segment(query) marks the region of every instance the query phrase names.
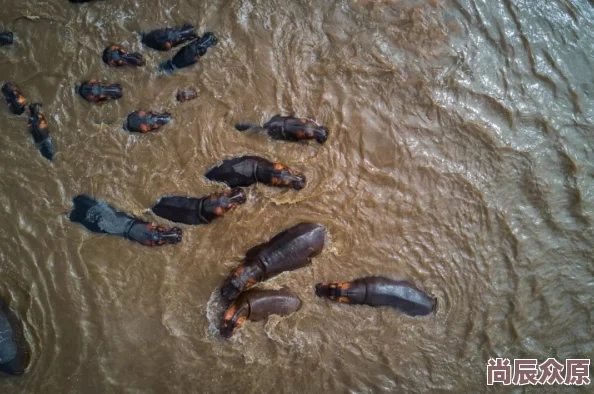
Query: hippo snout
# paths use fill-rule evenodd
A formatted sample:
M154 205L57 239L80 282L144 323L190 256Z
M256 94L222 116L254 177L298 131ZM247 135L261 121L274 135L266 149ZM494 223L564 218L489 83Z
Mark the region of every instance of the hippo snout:
M157 116L158 122L159 123L163 125L170 123L172 119L171 114L167 113L162 113L164 114L160 114Z
M320 128L316 134L316 136L315 138L318 143L323 144L327 141L329 133L328 128L326 127L320 127Z
M238 204L242 204L246 203L247 199L246 195L243 189L239 188L235 188L231 191L230 198L231 202L237 203Z
M159 233L159 238L167 244L176 244L182 241L182 229L178 227L174 227L166 231Z
M215 33L210 32L206 32L203 36L202 39L203 41L207 41L208 42L208 46L216 46L218 42L218 40L214 34Z
M316 286L316 294L318 297L322 297L324 295L323 292L323 288L321 283L317 283Z
M297 175L292 182L292 187L296 190L300 190L304 188L306 184L306 177L303 175Z
M323 283L319 283L315 285L315 292L316 296L321 297L323 297L327 295L327 286Z
M221 295L222 298L228 301L230 301L236 299L240 292L240 290L236 288L231 282L224 284L220 291Z

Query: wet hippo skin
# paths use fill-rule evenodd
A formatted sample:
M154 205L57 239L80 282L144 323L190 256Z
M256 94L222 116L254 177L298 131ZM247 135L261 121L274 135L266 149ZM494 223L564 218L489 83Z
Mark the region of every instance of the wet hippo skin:
M275 163L261 157L255 156L243 156L225 160L221 163L209 169L205 175L207 179L214 181L226 183L229 187L246 187L259 182L271 186L286 188L291 188L299 190L305 187L306 181L305 176L293 170L281 163Z
M230 300L234 299L243 291L252 287L261 281L269 279L287 271L292 271L306 266L312 257L319 255L324 247L325 241L325 229L322 225L315 223L303 222L285 230L275 236L267 242L254 247L247 252L244 261L227 279L221 290L221 294L224 299Z
M390 306L411 316L418 316L427 315L435 311L436 301L409 282L405 281L398 281L383 277L365 277L349 282L318 283L316 286L316 295L319 297L324 297L337 302L352 304L360 304L372 306Z
M73 200L73 208L69 217L72 222L79 223L92 232L115 235L134 241L146 246L159 246L169 244L175 244L181 242L182 238L182 230L177 227L170 228L163 226L155 226L125 213L121 212L104 202L96 200L86 195L77 195Z
M321 126L310 120L303 118L297 118L289 116L285 117L276 115L262 126L255 123L238 123L235 127L238 131L263 130L273 139L297 142L301 141L314 140L321 144L325 143L328 137L328 128Z
M241 293L237 300L232 303L224 313L220 328L220 335L226 338L233 336L236 332L247 320L256 322L267 319L271 315L288 316L301 308L301 301L298 296L286 287L276 290L270 290L254 289Z
M220 193L215 193L209 196L198 198L179 196L171 196L163 197L152 207L152 211L156 214L171 221L190 225L207 224L231 211L238 205L244 204L246 200L245 192L241 188L236 188L229 191Z

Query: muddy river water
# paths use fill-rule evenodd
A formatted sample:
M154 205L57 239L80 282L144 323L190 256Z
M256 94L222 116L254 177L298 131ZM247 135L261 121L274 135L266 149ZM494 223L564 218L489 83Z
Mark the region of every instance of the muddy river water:
M32 102L42 102L58 151L52 164L38 154L27 132L25 119L0 110L0 292L23 319L34 358L26 376L0 379L0 393L335 393L508 392L514 389L486 385L488 358L594 358L594 313L594 4L586 0L449 0L445 1L295 0L108 0L76 5L63 0L0 1L0 28L15 31L15 45L0 48L0 79L14 81ZM72 197L85 192L153 222L172 225L146 211L163 194L202 196L225 188L204 179L203 172L220 159L250 153L283 162L307 175L308 185L299 192L259 186L247 189L248 203L208 226L185 226L182 244L152 249L115 237L92 234L67 219ZM303 301L302 309L289 317L249 323L228 341L217 334L222 307L218 293L225 276L241 261L246 250L301 220L325 224L329 238L323 253L308 267L267 281L265 287L289 286ZM333 304L315 297L312 285L320 281L350 280L371 274L409 280L438 300L436 314L415 319L389 309ZM155 74L156 65L173 54L143 49L137 31L192 22L201 34L213 30L220 41L197 65L169 76ZM310 117L330 128L327 144L275 142L263 135L238 133L232 126L239 121L265 121L276 113ZM157 133L137 136L121 130L126 115L137 108L171 112L174 121ZM123 84L124 98L104 105L89 105L74 92L74 85L90 78ZM148 61L144 68L114 69L103 65L100 52L111 42L142 52ZM587 392L592 388L557 386L530 387L525 392ZM177 88L196 87L197 100L180 104L174 100Z

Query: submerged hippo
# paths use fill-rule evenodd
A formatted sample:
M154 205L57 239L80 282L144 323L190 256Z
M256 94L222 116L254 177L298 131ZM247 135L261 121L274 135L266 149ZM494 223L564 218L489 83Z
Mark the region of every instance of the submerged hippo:
M292 271L306 266L311 258L320 254L325 244L325 228L320 224L303 222L283 231L267 242L256 246L248 251L242 264L230 275L221 289L221 296L227 300L233 300L243 291L252 287L259 282L269 279L287 271Z
M86 100L93 103L102 102L109 100L119 99L123 96L121 84L111 84L105 83L94 80L90 80L82 83L77 89L79 94Z
M98 1L96 0L69 0L69 2L76 3L84 3Z
M216 193L206 197L198 198L194 198L178 196L162 197L157 204L152 207L152 211L157 215L171 221L190 225L207 224L229 212L237 206L246 202L246 196L244 191L238 187L229 191L220 193Z
M337 302L353 304L360 304L372 306L390 306L411 316L416 316L427 315L431 313L435 310L436 301L407 281L398 281L382 277L365 277L349 282L317 283L315 292L318 297L325 297Z
M176 97L176 98L178 102L184 102L192 100L197 98L197 93L195 89L187 89L189 90L178 91Z
M150 111L139 111L137 110L128 115L125 127L128 131L135 132L141 132L143 133L156 130L167 124L171 121L171 115L168 113L158 113Z
M21 115L25 111L28 101L23 95L17 85L11 82L6 82L2 87L2 92L5 98L8 105L9 109L13 114L17 115Z
M238 131L257 130L263 130L273 139L290 141L295 142L307 140L315 140L321 144L325 143L328 137L328 128L318 125L314 122L305 118L285 117L276 115L262 126L255 123L238 123L235 127Z
M0 297L0 371L12 375L21 375L25 372L31 361L31 351L30 346L24 335L24 327L22 322L8 306L7 302Z
M225 160L220 164L208 170L205 175L207 179L218 182L222 182L231 187L246 187L254 184L258 182L271 186L287 188L292 188L298 190L302 189L306 183L306 177L298 173L281 163L274 163L264 158L256 156L244 156Z
M238 299L231 304L224 314L220 328L220 334L226 338L230 338L247 320L254 321L259 321L264 320L271 315L287 316L297 311L300 307L302 302L298 296L286 287L276 290L267 290L255 289L244 292L240 295Z
M135 52L128 52L120 46L115 45L111 45L104 50L102 57L103 62L113 67L121 67L127 65L139 67L144 65L144 60L142 54Z
M213 33L207 32L201 38L190 43L178 51L174 57L161 65L159 68L167 73L172 73L176 70L190 66L198 62L199 58L203 56L207 53L207 49L216 45L217 43L217 39Z
M32 136L36 145L43 157L51 161L53 160L54 150L52 140L49 134L49 130L47 122L41 109L42 105L38 103L33 103L29 108L30 115L29 116L27 125L28 129Z
M196 39L195 26L188 23L180 27L165 28L153 30L147 33L141 33L142 43L153 49L161 51L167 51L187 41Z
M0 32L0 46L5 46L14 44L13 43L13 33L10 31L3 31L5 32Z
M106 203L98 201L86 195L78 195L73 200L73 209L70 214L70 221L81 224L92 232L116 235L120 236L147 246L156 246L179 243L182 239L182 230L177 227L170 228L162 226L156 226L121 212Z

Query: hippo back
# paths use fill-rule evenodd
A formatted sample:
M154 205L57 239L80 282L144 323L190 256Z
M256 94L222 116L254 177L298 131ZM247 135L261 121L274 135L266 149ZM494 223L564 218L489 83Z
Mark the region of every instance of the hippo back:
M265 277L270 278L279 274L282 272L295 270L301 268L307 264L309 258L316 256L321 253L325 242L325 229L322 225L315 223L309 223L305 222L290 228L278 234L269 241L250 249L246 255L246 263L257 262L265 268Z
M402 311L411 316L427 315L434 311L435 307L435 300L431 298L425 293L417 288L412 284L406 281L397 281L386 278L374 277L364 279L367 281L367 295L364 303L373 306L390 306Z
M116 210L105 202L98 201L86 195L78 195L73 200L73 208L69 217L72 222L80 223L92 232L119 235L125 235L127 228L130 223L131 217L123 213Z
M226 160L225 160L220 164L210 169L205 175L207 179L219 182L223 182L232 187L247 187L257 182L255 174L256 168L258 164L262 159L254 156L245 156Z
M276 290L260 290L262 289L249 290L241 295L242 298L245 295L250 307L250 311L249 320L254 321L264 320L271 315L275 315L286 316L291 314L299 309L301 305L301 301L296 294L286 287Z
M203 223L199 219L199 208L201 199L179 196L162 197L159 202L152 208L152 211L159 216L175 222L193 225Z

